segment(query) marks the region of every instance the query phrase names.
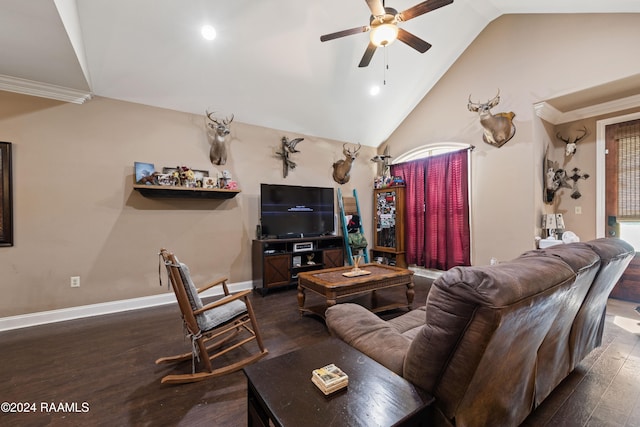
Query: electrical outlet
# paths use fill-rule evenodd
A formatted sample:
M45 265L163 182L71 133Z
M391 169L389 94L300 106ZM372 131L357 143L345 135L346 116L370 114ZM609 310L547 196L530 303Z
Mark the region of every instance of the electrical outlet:
M75 287L80 287L80 276L72 276L70 279L70 285L72 288Z
M576 206L575 209L575 214L578 215L582 214L582 210L581 206Z

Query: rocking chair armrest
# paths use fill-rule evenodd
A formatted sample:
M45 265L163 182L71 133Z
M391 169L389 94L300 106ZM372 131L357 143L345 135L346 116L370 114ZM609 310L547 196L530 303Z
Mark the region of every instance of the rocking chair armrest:
M202 287L197 289L197 293L200 293L205 291L215 286L222 285L224 290L224 295L229 295L229 292L226 283L227 279L228 281L227 277L222 277Z
M245 290L232 295L228 295L218 300L212 302L206 305L199 309L193 311L194 315L200 314L204 312L226 304L230 302L244 297L252 292L251 290Z

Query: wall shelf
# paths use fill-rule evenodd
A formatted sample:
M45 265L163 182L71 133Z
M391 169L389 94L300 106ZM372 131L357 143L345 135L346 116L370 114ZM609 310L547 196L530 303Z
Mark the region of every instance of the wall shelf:
M190 198L213 199L229 199L235 197L241 190L233 190L214 188L216 189L202 188L194 188L174 186L146 185L134 185L133 188L144 196L154 198Z

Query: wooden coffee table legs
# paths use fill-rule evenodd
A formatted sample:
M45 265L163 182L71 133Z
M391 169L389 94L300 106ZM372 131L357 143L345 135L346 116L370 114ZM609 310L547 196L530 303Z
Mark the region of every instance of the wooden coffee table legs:
M329 307L337 304L337 295L332 292L327 292L323 295L326 297L326 306L322 307L317 307L319 306L305 308L306 294L306 288L299 284L297 288L298 291L297 296L299 314L310 313L316 314L324 318L324 311ZM407 290L406 291L407 304L399 303L394 303L383 306L378 306L378 301L376 289L364 292L371 292L371 312L380 312L398 308L406 308L411 310L415 294L414 285L413 280L408 283L406 283Z
M415 295L414 284L412 280L411 282L407 284L407 290L406 292L407 300L409 307L410 308L411 308L414 298Z
M298 285L297 289L298 291L297 295L298 303L298 308L300 315L304 314L305 312L308 313L316 314L324 318L324 311L329 307L336 304L337 300L328 296L326 300L326 307L317 307L319 306L305 308L306 295L305 293L306 289L302 286Z
M305 300L305 292L304 288L299 285L298 285L297 289L298 291L297 295L298 303L300 314L302 314L302 310L304 306Z

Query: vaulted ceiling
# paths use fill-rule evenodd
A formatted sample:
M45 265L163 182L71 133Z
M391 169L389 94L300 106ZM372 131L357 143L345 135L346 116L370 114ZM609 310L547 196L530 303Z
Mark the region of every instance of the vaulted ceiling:
M1 0L0 5L0 89L80 103L88 101L95 95L203 115L207 108L223 115L235 114L235 121L318 137L377 146L390 135L483 29L493 20L503 14L522 13L640 13L640 0L460 0L401 24L402 28L434 45L423 55L401 42L377 50L369 66L364 68L357 67L369 40L368 32L321 43L320 35L369 24L370 11L364 0L330 0L318 1L280 0ZM420 0L389 0L386 5L402 11L416 4ZM218 36L212 41L203 40L199 30L205 23L214 26ZM370 91L376 84L381 90L375 97Z

